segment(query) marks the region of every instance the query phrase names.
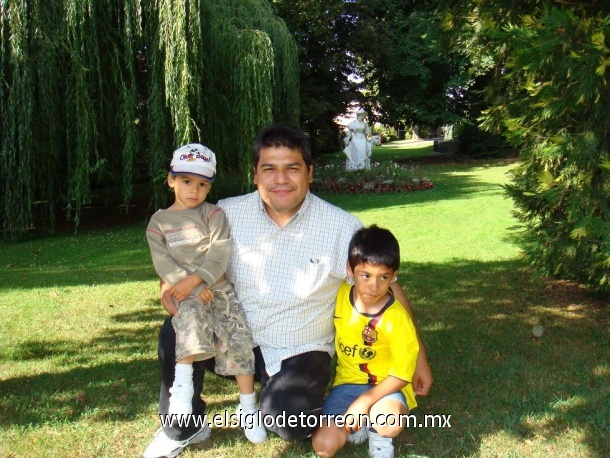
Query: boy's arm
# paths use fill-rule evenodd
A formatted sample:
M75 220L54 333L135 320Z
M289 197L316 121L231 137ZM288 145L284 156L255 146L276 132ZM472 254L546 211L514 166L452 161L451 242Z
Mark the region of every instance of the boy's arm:
M167 249L164 236L160 230L151 222L147 228L146 235L151 253L151 256L155 270L162 280L162 294L161 299L164 306L172 316L178 312L173 313L168 309L169 301L173 304L172 295L179 301L183 301L199 284L203 282L203 279L184 270L171 255ZM181 279L172 285L168 283L168 279L175 279L177 278Z
M214 285L225 273L227 266L231 248L230 228L224 212L220 207L216 207L207 217L209 236L209 243L203 263L193 273L203 279L209 285Z
M176 306L171 294L171 285L165 282L161 278L160 283L161 288L160 295L161 303L166 310L170 316L174 316L178 314L178 309Z
M165 238L159 229L151 225L149 225L146 231L146 235L151 254L152 261L156 272L165 281L171 281L174 283L172 279L182 279L187 277L189 273L182 268L171 255L168 250L165 243Z
M410 302L401 286L395 281L391 286L395 299L399 301L404 307L411 318L414 325L419 345L419 351L417 359L415 372L414 372L412 381L414 393L418 396L426 396L428 393L433 382L433 377L431 368L429 364L424 343L416 323L410 304Z
M177 282L170 290L170 294L174 297L180 302L184 301L193 291L194 289L202 283L204 283L204 280L196 274L192 274L187 277Z

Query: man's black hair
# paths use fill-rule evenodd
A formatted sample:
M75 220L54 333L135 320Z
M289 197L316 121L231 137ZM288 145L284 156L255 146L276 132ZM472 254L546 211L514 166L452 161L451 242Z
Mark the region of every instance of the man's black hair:
M277 123L269 126L262 130L255 139L253 147L253 157L254 167L257 167L260 157L260 151L262 148L285 147L291 150L295 150L300 152L308 169L312 164L312 158L310 142L304 131L296 127L286 124Z

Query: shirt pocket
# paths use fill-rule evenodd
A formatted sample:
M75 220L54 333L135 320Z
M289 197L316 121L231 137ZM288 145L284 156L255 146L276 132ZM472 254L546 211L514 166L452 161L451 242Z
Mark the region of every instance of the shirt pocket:
M330 264L326 258L311 258L307 258L307 262L299 270L299 272L295 281L295 291L298 297L306 297L317 293L325 287L327 281L330 277Z

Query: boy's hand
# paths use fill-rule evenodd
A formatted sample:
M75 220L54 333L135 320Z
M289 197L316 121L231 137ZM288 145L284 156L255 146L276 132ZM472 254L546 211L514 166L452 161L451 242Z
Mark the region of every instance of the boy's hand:
M412 380L414 392L416 396L426 396L431 388L433 381L432 371L428 361L426 353L421 351L421 347L418 355L416 367Z
M346 421L345 428L348 434L358 431L362 427L367 425L364 424L359 424L359 419L362 419L369 414L370 408L370 401L365 398L367 397L361 395L354 400L344 415L344 419L348 418L349 415L350 420Z
M203 279L196 275L190 275L190 276L180 281L173 286L170 291L171 295L177 299L179 303L180 302L184 301L199 284L203 283Z
M213 291L209 288L205 287L201 291L199 295L199 299L204 303L208 303L214 300L214 295Z

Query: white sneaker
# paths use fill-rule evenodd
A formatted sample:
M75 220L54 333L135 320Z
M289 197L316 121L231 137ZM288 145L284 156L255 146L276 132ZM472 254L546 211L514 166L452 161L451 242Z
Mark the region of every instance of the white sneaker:
M148 446L144 452L141 458L173 458L177 456L189 445L203 442L210 436L211 430L209 426L205 425L201 429L185 440L181 441L176 441L167 437L162 428L158 429L153 440Z
M368 448L369 458L394 458L394 447L392 443L392 439L390 438L383 437L376 433L368 430L368 435L369 439Z
M193 385L191 384L177 384L168 390L171 394L169 401L168 414L171 415L187 415L192 413L192 400L194 392Z
M360 444L364 443L367 439L368 435L367 434L367 429L366 427L362 427L362 428L355 432L348 435L347 442L355 444Z
M251 443L258 444L265 442L267 438L267 434L265 428L260 423L260 411L257 409L251 412L245 412L240 403L236 410L236 415L238 415L240 419L240 423L243 428L246 437Z

